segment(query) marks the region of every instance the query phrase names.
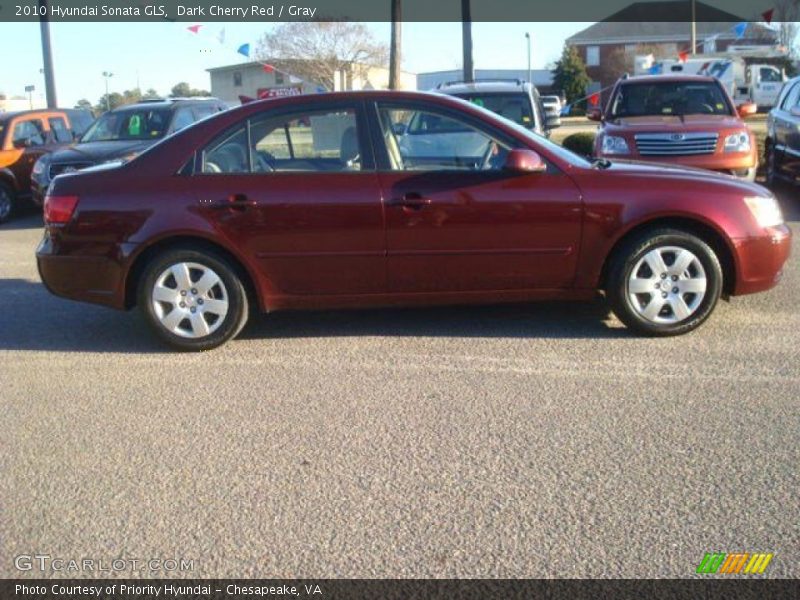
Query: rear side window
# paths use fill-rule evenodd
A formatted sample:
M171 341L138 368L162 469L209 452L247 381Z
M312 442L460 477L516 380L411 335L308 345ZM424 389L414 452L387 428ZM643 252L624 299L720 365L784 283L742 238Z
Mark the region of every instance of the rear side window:
M72 134L66 125L65 120L61 117L49 117L49 124L53 141L57 143L67 143L72 141Z
M191 109L187 108L181 108L176 113L172 127L174 133L194 123L195 119Z
M22 145L27 146L40 146L45 144L45 137L43 125L41 120L30 120L20 121L15 124L13 132L12 143L16 146Z

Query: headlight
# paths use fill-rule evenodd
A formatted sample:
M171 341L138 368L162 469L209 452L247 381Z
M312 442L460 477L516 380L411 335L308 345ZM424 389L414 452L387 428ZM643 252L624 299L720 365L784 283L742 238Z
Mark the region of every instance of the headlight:
M44 173L46 165L45 164L46 160L44 158L40 158L40 159L36 161L33 167L32 172L33 175L40 175Z
M724 141L724 152L749 152L751 148L750 136L747 131L740 131L727 136Z
M623 137L613 136L607 136L609 135L603 137L602 141L601 152L603 154L629 154L629 148L626 141Z
M755 196L757 197L745 197L744 200L759 226L763 228L772 227L780 225L784 222L780 207L776 199L770 196L766 197Z

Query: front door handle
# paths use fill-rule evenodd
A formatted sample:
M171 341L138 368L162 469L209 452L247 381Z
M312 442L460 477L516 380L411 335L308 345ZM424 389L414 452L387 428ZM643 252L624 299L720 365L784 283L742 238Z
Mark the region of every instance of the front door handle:
M426 205L431 204L432 200L417 192L409 192L398 198L390 199L388 203L391 206L400 206L407 209L419 210Z

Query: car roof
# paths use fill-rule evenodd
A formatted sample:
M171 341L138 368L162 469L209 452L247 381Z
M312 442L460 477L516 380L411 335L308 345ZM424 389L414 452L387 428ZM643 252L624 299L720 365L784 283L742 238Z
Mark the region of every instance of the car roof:
M647 82L664 82L668 83L687 82L712 82L716 81L716 78L711 76L695 75L671 75L643 75L623 78L618 81L622 84L625 84Z
M212 97L197 97L195 98L162 98L146 99L138 102L117 107L111 112L148 108L163 108L168 109L188 105L214 103L219 104L223 104L218 98Z
M57 113L66 113L69 109L56 108L50 109L46 108L44 109L37 109L18 111L13 111L0 113L0 122L6 122L14 118L24 116L41 114L43 115Z
M518 79L514 80L479 80L472 82L448 82L440 84L436 87L435 91L448 95L472 93L497 93L520 92L527 92L532 85L527 82Z

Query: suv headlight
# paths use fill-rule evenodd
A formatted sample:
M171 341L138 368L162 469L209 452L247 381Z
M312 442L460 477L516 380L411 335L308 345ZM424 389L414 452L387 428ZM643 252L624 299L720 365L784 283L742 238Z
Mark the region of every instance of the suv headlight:
M46 166L46 161L44 156L36 161L34 165L32 170L32 174L37 176L41 175L45 172Z
M605 135L602 140L601 151L602 154L629 154L629 148L627 142L623 137Z
M751 148L750 134L746 131L740 131L726 136L724 143L724 152L749 152Z
M771 196L756 196L754 197L745 197L744 200L756 221L761 228L774 227L783 224L784 221L780 207L776 199Z

